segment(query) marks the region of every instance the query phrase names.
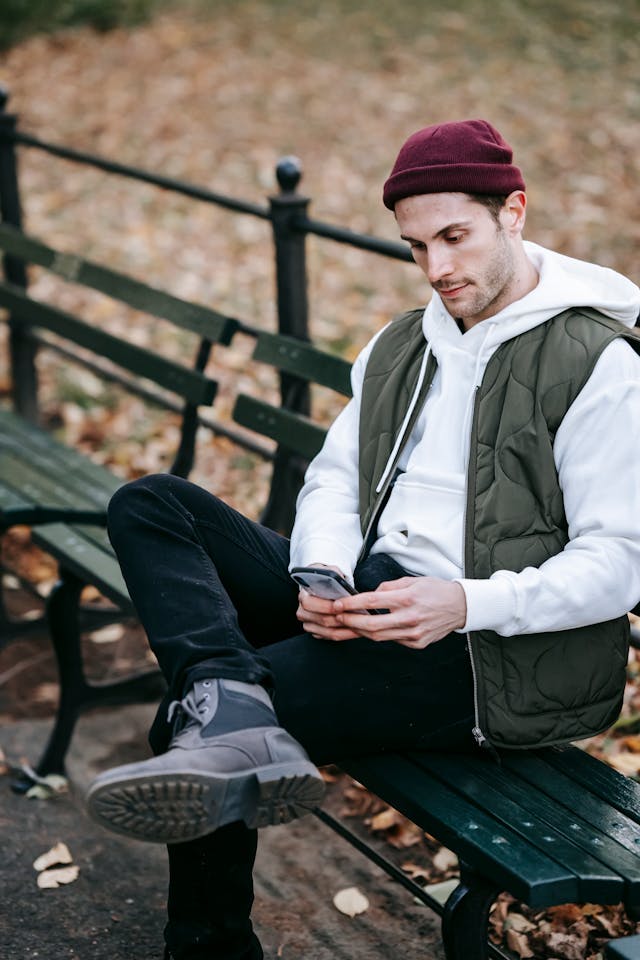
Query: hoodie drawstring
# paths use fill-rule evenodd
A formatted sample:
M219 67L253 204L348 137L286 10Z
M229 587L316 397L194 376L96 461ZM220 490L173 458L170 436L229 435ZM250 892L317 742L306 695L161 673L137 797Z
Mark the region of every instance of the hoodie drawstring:
M376 493L380 493L392 468L409 422L416 404L425 378L427 364L431 351L429 344L427 344L422 360L416 386L412 397L399 430L392 450L382 475L376 488Z

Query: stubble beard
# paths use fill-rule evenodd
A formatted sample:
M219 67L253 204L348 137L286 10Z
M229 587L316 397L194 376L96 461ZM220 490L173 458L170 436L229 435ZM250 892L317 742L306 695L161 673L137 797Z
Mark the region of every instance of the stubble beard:
M466 303L448 305L444 300L445 307L454 318L475 323L492 316L497 313L515 299L512 295L516 270L514 253L501 226L497 224L497 242L491 259L480 277L465 277L461 282L469 285L467 292L469 298Z

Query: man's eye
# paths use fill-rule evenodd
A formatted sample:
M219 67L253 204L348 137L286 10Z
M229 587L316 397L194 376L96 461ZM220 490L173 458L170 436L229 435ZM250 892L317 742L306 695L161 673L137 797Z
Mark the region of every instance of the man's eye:
M415 241L410 243L410 248L414 250L421 250L425 249L425 245L423 242Z
M455 235L451 235L447 236L447 242L452 243L457 243L463 239L463 236L460 234L453 234Z

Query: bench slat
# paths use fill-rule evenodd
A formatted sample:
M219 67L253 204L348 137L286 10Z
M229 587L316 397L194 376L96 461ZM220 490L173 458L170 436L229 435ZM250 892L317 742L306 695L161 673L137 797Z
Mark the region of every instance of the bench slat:
M580 879L580 900L602 903L616 903L624 896L625 880L619 868L619 859L615 856L617 845L606 837L601 831L593 829L564 807L532 789L531 785L512 775L506 775L499 764L479 757L466 756L462 759L438 754L411 754L419 766L433 774L476 804L481 809L513 828L530 842L576 874ZM607 849L614 854L608 858L600 852Z
M35 505L85 510L90 508L104 510L110 497L109 491L89 485L71 471L65 476L62 471L44 472L41 463L15 456L12 451L8 451L3 458L3 484L31 501Z
M605 954L606 960L640 960L640 935L632 935L632 936L621 938L614 941L610 941L605 948Z
M94 478L74 469L72 464L65 464L63 459L58 459L54 456L46 457L40 452L27 449L20 451L8 445L3 455L2 474L2 482L24 496L29 498L32 503L42 505L56 505L79 506L99 509L103 509L106 503L122 482L112 476L113 483L106 482L108 475L104 478ZM48 498L52 492L56 495L51 502ZM29 482L29 490L25 483Z
M208 308L173 296L127 276L72 254L60 252L6 224L0 224L0 248L13 255L43 267L71 282L78 283L108 295L137 309L168 320L181 327L217 343L228 345L239 326L238 321Z
M41 465L44 470L52 469L65 475L72 473L83 477L88 484L112 493L123 483L109 471L76 450L58 441L49 433L8 410L0 410L0 444L5 451L11 450L18 457L23 456L33 462Z
M334 390L346 396L351 397L351 388L350 377L351 365L348 361L317 348L306 342L287 336L263 332L258 335L252 359L269 364L280 370Z
M580 817L575 819L579 823L585 823L592 828L593 836L591 841L593 854L615 869L626 879L625 902L633 908L640 908L640 860L636 852L640 847L640 825L626 817L607 802L594 795L574 781L560 769L549 766L537 756L522 757L510 756L503 760L506 771L517 774L533 788L546 794L570 812L580 810Z
M60 336L109 359L128 371L146 378L196 404L212 404L218 385L203 374L180 365L90 325L66 312L31 298L19 287L3 282L0 286L0 304L10 310L14 316L38 327L43 327Z
M518 774L521 778L568 809L573 811L579 805L581 816L596 829L605 829L608 836L627 849L640 849L640 825L617 811L608 804L578 784L561 769L547 764L540 755L522 756L511 754L501 756L505 770ZM640 870L640 859L636 858L636 870Z
M72 528L66 524L51 524L35 528L32 534L34 542L58 560L81 580L96 586L105 596L128 611L133 612L133 608L117 561L113 554L99 548L93 538L90 527L84 528Z
M579 892L578 880L573 873L542 852L535 849L516 832L482 811L424 770L420 769L406 757L393 754L376 757L370 762L366 759L351 759L340 763L341 768L442 842L456 850L462 859L518 898L535 908L557 903L576 902Z
M320 449L324 441L326 431L302 415L278 408L248 395L240 394L236 399L232 415L235 422L275 441L308 460L312 459Z
M616 808L636 822L640 822L640 787L637 782L625 776L584 751L574 747L549 750L545 755L545 761L556 769L569 775L573 780Z

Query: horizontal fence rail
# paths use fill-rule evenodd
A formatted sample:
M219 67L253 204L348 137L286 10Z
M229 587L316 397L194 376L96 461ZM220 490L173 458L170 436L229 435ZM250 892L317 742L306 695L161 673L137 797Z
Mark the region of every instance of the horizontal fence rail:
M70 282L88 286L153 315L163 316L200 334L204 351L212 329L225 324L231 337L234 330L259 339L267 332L210 307L185 301L73 253L61 253L23 232L16 159L17 148L39 151L64 160L222 208L234 214L248 215L271 224L275 266L278 333L310 345L305 239L312 235L391 259L412 262L411 251L402 244L308 217L309 199L297 192L303 169L296 157L283 157L275 170L279 191L268 198L268 205L255 204L193 183L39 137L18 129L18 117L6 111L8 93L0 88L0 249L4 248L3 260L5 280L5 305L9 307L11 365L16 374L13 385L14 407L28 420L38 422L36 354L39 346L46 344L89 368L92 362L50 341L36 327L35 313L26 312L17 288L27 289L26 263L37 263ZM261 521L284 532L291 528L296 495L303 479L306 462L294 456L280 437L281 431L275 431L276 452L262 444L194 408L190 411L191 431L202 425L273 461L271 492ZM293 414L311 417L311 391L302 369L280 366L280 406L284 424ZM179 405L112 369L99 370L99 363L95 372L170 410ZM321 441L321 430L308 446L311 453Z
M149 171L135 166L120 163L101 156L52 143L18 131L8 134L0 129L0 140L8 140L13 143L43 151L60 158L96 168L106 172L142 182L201 201L213 204L237 213L242 213L269 221L274 219L269 208L231 197L185 181ZM291 226L296 232L325 238L394 259L414 262L409 248L400 243L361 233L329 223L305 217L296 217Z

